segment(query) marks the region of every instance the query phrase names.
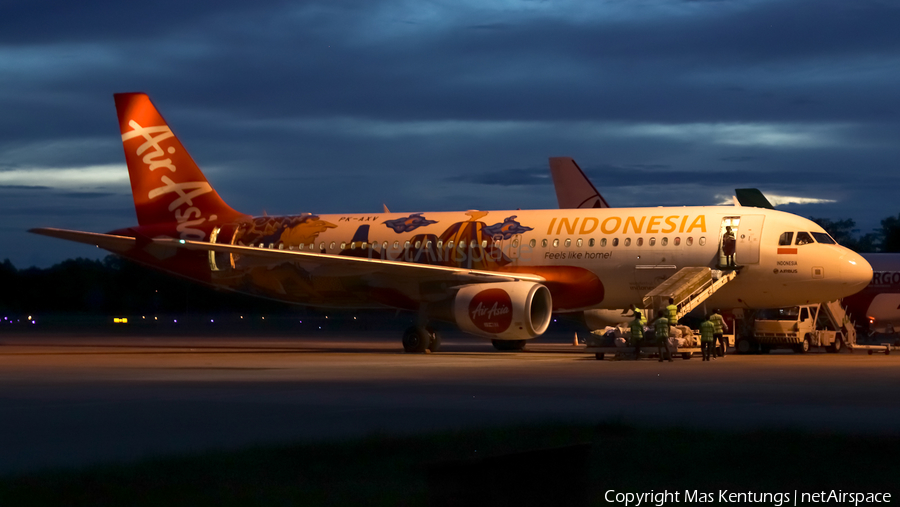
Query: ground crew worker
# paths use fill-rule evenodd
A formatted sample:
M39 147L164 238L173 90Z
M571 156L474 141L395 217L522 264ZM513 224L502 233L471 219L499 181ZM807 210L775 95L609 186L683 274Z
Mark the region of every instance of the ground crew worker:
M714 346L719 348L718 356L724 357L727 349L727 342L724 336L724 331L728 330L728 326L723 317L719 313L718 308L709 319L713 324L715 328L714 337Z
M630 325L632 343L635 348L634 352L636 360L640 359L640 345L643 338L644 328L641 319L641 314L635 309L635 318Z
M735 266L734 261L734 255L736 248L736 240L735 235L732 231L730 226L726 226L726 231L723 235L722 244L722 249L726 259L726 266L733 267Z
M672 361L671 352L668 343L670 330L668 320L665 316L664 312L660 312L660 317L655 322L655 337L657 342L659 357L659 362L663 362L666 357L671 363ZM663 349L665 349L665 355L663 355Z
M633 304L632 303L631 307L634 316L640 320L642 325L645 326L647 325L647 321L646 317L644 317L640 309L638 308Z
M666 308L667 317L669 325L673 327L677 325L678 321L678 308L675 304L674 298L670 297L669 300L669 304Z
M715 326L709 319L708 315L700 325L700 329L701 339L700 337L703 361L709 361L711 350L714 345L714 338Z

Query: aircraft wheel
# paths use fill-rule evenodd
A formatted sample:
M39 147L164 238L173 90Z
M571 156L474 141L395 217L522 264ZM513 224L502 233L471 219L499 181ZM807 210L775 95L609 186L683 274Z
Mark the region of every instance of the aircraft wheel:
M841 335L837 335L832 345L826 347L826 351L830 353L838 353L842 350L843 346L843 339Z
M501 351L520 351L525 348L526 340L492 340L492 343L495 349Z
M429 347L430 337L428 333L414 326L407 329L404 333L402 341L405 353L423 353Z
M685 352L681 354L682 359L685 360L690 360L692 356L692 353L690 352Z
M439 333L432 328L426 326L426 330L430 336L430 342L428 346L428 350L432 352L436 352L440 349L441 343L441 337Z
M747 338L742 338L738 339L735 345L735 349L738 354L750 354L756 351L758 345L753 341Z

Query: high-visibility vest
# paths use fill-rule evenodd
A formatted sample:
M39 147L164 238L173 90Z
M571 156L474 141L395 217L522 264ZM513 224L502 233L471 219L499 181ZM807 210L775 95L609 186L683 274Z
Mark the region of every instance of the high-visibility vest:
M640 310L634 310L634 315L636 319L640 321L641 325L644 326L648 323L646 318Z
M713 342L714 338L715 327L713 323L708 320L701 322L700 326L701 342Z
M664 339L669 337L669 329L668 320L664 317L660 317L655 323L655 332L656 338L660 339Z
M713 324L715 328L715 333L720 334L724 333L724 331L726 324L722 316L716 313L712 315L709 319Z
M636 342L640 341L643 337L643 327L639 320L635 320L630 324L632 340Z
M678 317L678 307L674 304L669 304L666 308L668 314L668 318L669 324L673 326L677 325Z

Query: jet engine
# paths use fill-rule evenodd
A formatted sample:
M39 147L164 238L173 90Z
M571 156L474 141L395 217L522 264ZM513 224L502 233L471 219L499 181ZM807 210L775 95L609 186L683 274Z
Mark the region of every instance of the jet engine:
M452 313L453 319L459 328L468 333L497 340L525 340L541 335L548 328L552 314L552 299L549 289L539 283L516 281L466 285L461 287L452 301Z

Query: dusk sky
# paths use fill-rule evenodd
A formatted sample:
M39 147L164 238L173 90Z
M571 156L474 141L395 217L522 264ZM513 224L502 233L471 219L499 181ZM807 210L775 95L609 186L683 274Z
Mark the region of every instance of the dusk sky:
M734 188L758 187L784 210L806 216L855 219L862 233L872 231L883 217L900 214L900 2L884 0L560 1L469 0L455 1L223 1L198 4L183 1L123 2L5 1L0 9L0 258L8 258L18 267L45 267L70 257L103 257L98 249L25 233L32 227L56 227L102 232L136 224L112 93L146 91L220 195L235 209L250 214L379 212L383 203L396 212L557 207L546 158L569 155L579 163L612 206L711 205L730 200Z

